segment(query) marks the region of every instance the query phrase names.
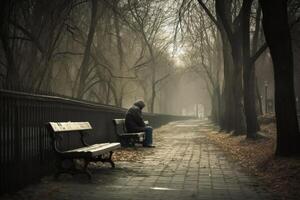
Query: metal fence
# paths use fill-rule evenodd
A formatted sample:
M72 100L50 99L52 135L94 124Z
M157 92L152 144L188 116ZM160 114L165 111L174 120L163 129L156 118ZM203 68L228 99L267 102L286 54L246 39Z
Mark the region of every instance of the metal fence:
M45 128L45 124L50 121L89 121L93 128L91 136L89 139L91 144L101 142L111 142L117 140L113 128L112 119L117 118L123 118L126 110L118 107L97 104L79 101L58 97L42 95L35 95L27 93L0 90L0 185L0 194L16 191L28 184L39 180L41 177L52 173L54 169L54 157L49 134ZM186 119L189 117L154 114L145 113L145 119L149 120L153 127L157 127L171 121ZM68 149L77 144L72 138L68 138Z

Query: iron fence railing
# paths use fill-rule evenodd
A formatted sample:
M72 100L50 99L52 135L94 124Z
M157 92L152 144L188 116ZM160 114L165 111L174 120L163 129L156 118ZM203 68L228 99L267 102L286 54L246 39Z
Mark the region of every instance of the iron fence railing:
M45 128L45 124L50 121L89 121L93 127L93 133L89 140L90 143L117 141L113 128L112 119L117 118L123 118L126 111L125 109L106 105L102 105L46 95L35 95L27 93L4 90L0 90L0 194L15 191L28 184L38 180L42 177L53 172L54 157L49 134ZM147 113L144 117L150 121L153 127L157 127L170 121L185 119L189 117L154 114ZM76 145L75 139L69 137L67 145L69 148Z

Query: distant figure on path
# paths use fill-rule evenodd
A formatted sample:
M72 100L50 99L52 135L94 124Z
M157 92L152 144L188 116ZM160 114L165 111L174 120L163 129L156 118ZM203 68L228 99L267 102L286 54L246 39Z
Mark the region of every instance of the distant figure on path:
M144 147L154 147L152 144L152 134L153 130L151 126L146 126L146 124L144 122L142 114L142 110L145 106L145 104L143 101L139 100L140 101L135 102L131 108L127 111L125 118L125 123L127 131L128 132L130 133L145 132L145 140L143 144Z

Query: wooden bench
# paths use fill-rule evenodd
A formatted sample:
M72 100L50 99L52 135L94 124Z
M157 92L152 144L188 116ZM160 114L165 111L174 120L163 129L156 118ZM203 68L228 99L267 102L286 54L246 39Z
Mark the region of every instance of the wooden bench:
M120 143L102 143L90 145L86 142L87 136L89 135L88 131L92 129L92 128L89 122L50 122L46 124L51 134L53 148L56 153L57 157L57 163L56 163L58 170L55 176L58 177L62 173L71 173L69 174L82 173L87 174L89 178L91 178L91 174L87 167L90 162L99 162L97 161L105 162L109 162L114 169L115 165L112 159L113 150L120 148ZM66 141L69 140L71 136L77 139L78 147L70 149L66 149ZM83 159L84 163L80 170L76 166L75 159ZM64 163L70 161L68 166ZM66 136L69 135L69 137Z
M121 146L135 146L136 142L138 145L138 143L143 144L145 140L145 132L129 133L127 132L125 124L125 119L113 119L113 121L115 132L121 144ZM149 121L144 121L146 125L149 125Z

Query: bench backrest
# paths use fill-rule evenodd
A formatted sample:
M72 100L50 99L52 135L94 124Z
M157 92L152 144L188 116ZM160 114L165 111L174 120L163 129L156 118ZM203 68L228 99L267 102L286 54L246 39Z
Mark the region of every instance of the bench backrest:
M126 129L125 123L125 119L113 119L113 121L115 132L117 135L122 135L120 134L125 133L127 132Z
M127 132L125 124L125 119L113 119L114 126L116 134L119 135L123 133L126 133ZM143 122L147 125L149 125L149 121L148 122L147 120Z
M124 125L125 123L125 119L113 119L114 124L117 125Z
M58 132L62 133L67 132L78 131L91 130L92 128L89 122L49 122L50 127L51 127L53 132L58 133Z
M89 145L86 140L87 140L88 134L87 130L91 130L93 128L92 127L89 122L49 122L48 125L48 129L49 127L52 137L52 143L54 148L56 152L60 152L63 150L68 150L76 147L87 146ZM67 139L63 139L63 135L65 135ZM73 134L76 133L78 134ZM69 142L72 141L71 143Z
M114 124L117 125L124 125L125 123L125 119L113 119ZM143 122L147 125L149 125L149 121L147 120L146 120Z

